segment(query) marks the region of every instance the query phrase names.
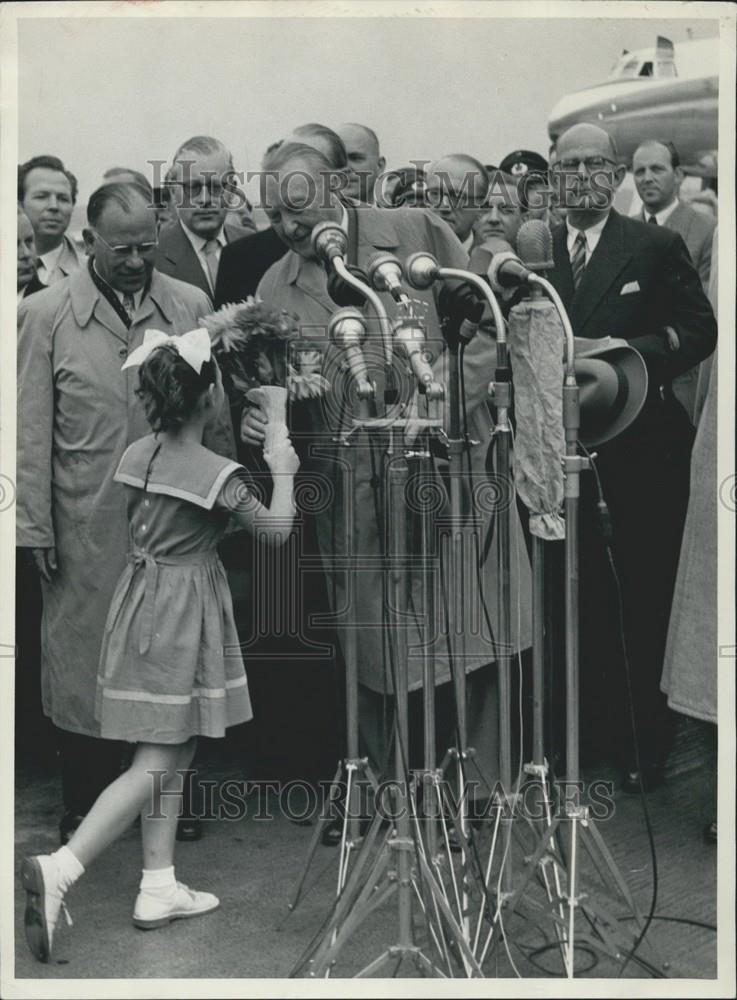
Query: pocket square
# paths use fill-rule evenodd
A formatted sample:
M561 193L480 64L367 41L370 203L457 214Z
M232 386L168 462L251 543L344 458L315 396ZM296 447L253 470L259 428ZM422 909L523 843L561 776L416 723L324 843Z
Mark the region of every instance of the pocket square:
M640 291L639 281L635 280L636 281L631 281L625 284L620 291L620 295L624 295L629 294Z

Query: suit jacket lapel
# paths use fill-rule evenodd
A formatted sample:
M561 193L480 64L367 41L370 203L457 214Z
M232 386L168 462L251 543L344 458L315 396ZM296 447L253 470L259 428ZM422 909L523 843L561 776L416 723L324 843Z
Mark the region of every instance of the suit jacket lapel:
M176 267L176 275L179 279L195 285L205 292L209 296L213 295L208 280L192 245L183 230L181 223L177 222L169 234L169 243L163 255Z
M561 298L565 307L570 310L574 292L573 279L567 247L567 228L564 222L553 229L554 261L554 267L550 275L550 279Z
M612 210L595 249L584 271L579 285L571 301L570 317L574 327L579 337L586 322L632 256L632 251L625 246L620 216Z

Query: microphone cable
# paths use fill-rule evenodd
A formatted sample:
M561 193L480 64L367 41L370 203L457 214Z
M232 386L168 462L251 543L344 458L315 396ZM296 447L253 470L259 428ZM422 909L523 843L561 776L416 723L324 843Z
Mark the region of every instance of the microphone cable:
M594 473L598 497L597 504L597 513L600 533L604 542L609 566L616 590L616 605L626 687L628 715L632 732L634 756L637 769L640 775L640 796L648 839L653 869L653 883L651 903L644 925L627 955L618 975L620 979L630 962L634 960L641 964L643 960L635 956L653 920L657 903L659 882L657 858L653 830L642 782L642 774L633 696L631 672L625 632L622 590L612 551L613 526L610 512L605 500L600 476L590 452L579 440L579 446L586 456Z

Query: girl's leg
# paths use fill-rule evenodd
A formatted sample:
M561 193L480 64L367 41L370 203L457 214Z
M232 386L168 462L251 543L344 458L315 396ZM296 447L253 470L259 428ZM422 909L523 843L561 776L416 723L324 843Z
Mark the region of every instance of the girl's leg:
M188 769L193 758L196 746L196 737L186 743L170 749L177 751L173 762L167 767L167 773L154 781L152 776L148 784L149 795L140 811L141 819L143 866L144 870L162 869L173 865L177 823L180 813L182 801L181 791L182 776L176 772Z
M24 921L26 938L34 957L46 963L51 955L55 929L67 890L83 873L86 866L129 827L146 803L152 803L152 771L163 772L163 779L171 784L177 767L186 766L191 758L190 744L175 746L139 744L129 769L102 792L66 846L53 854L26 857L21 866L21 879L26 892L26 907ZM150 908L145 920L138 926L158 926L177 916L195 916L215 908L218 904L217 899L206 894L188 894L184 899L164 910L165 919L161 919L161 907L150 916ZM176 885L171 867L168 876L176 894Z
M68 847L85 869L93 859L130 827L135 818L152 798L152 771L165 772L165 779L177 769L183 745L174 746L147 744L138 744L130 768L106 788L68 842Z
M162 782L156 784L153 799L146 803L141 813L142 830L143 870L139 893L134 907L133 922L140 929L151 929L163 926L175 919L199 916L212 911L219 906L219 899L210 893L194 891L176 881L173 862L177 825L182 803L181 790L181 776L175 771L188 769L194 755L196 741L193 739L180 747L176 762L168 775L162 776Z

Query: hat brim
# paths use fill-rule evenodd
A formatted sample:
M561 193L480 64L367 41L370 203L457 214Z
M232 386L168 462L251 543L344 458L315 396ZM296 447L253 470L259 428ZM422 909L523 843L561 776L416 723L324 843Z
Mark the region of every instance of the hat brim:
M576 350L576 358L596 358L615 364L623 375L627 388L627 395L624 403L610 422L603 426L599 424L595 427L587 425L585 406L581 408L579 438L583 445L588 448L600 446L616 438L635 421L643 407L648 394L648 374L644 360L638 351L622 339L588 340L577 338L575 342Z

